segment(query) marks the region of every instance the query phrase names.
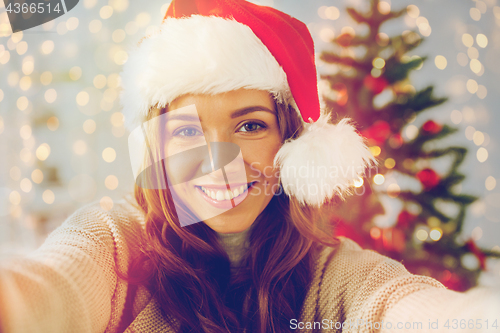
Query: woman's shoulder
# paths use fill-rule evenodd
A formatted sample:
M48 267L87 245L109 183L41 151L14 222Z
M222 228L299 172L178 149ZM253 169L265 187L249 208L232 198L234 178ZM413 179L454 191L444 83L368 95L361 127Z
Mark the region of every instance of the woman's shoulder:
M90 203L76 210L53 232L49 235L47 239L56 237L62 233L69 232L79 232L100 241L107 242L112 240L115 244L117 240L122 241L129 241L129 238L137 237L140 232L144 229L144 214L131 195L127 195L122 198L113 202L112 205L102 205L99 201Z
M351 239L343 237L338 237L339 241L337 245L333 247L322 246L319 251L319 255L316 264L316 269L321 270L321 276L323 283L327 280L335 281L336 283L353 284L358 286L363 283L375 283L379 285L391 280L402 277L414 276L405 267L402 263L388 257L370 249L364 249Z

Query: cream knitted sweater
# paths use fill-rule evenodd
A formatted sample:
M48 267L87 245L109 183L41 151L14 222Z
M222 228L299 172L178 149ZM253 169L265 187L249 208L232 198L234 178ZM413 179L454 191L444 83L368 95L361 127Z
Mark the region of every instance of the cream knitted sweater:
M132 288L117 277L114 267L126 272L132 256L136 254L137 235L144 223L143 213L123 199L110 211L104 211L96 202L78 210L50 235L39 249L23 258L0 264L0 329L3 333L34 332L54 333L59 332L175 332L161 317L158 305L145 288ZM409 274L402 264L369 250L364 250L351 240L343 238L338 248L324 248L316 262L312 281L303 306L300 318L290 318L290 331L309 332L379 332L378 328L383 332L500 332L500 293L497 289L475 288L465 293L452 292L432 278ZM236 252L235 245L242 244L242 240L232 241L223 239L227 251ZM235 264L238 256L230 255Z

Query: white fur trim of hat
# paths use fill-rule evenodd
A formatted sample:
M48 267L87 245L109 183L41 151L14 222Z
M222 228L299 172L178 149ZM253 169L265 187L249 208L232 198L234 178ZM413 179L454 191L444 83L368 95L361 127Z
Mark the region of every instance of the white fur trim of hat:
M217 94L242 88L269 91L279 103L290 105L300 114L289 88L286 73L268 49L249 27L232 19L210 16L194 15L186 18L165 20L158 31L144 39L131 51L121 74L121 101L126 127L131 131L143 123L152 107L164 107L184 94ZM352 185L364 175L365 168L374 164L375 160L369 149L347 118L335 125L330 123L324 114L313 124L304 123L305 129L298 138L284 143L275 158L275 165L280 168L280 180L286 194L296 198L300 203L319 207L334 196L343 197L351 192ZM305 168L309 171L306 175L299 172Z

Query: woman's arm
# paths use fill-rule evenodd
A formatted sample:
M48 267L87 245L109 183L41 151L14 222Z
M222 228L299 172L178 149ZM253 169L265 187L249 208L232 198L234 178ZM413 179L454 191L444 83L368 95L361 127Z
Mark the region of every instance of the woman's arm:
M435 332L500 332L500 290L496 288L476 287L462 293L449 290L430 287L407 295L399 300L388 309L383 317L384 321L394 323L392 329L389 329L387 323L381 332L420 332L424 331ZM398 328L405 326L403 330Z
M433 278L411 274L405 268L403 264L370 250L364 250L351 240L342 238L341 246L334 252L329 250L324 253L330 253L323 264L318 266L321 277L317 279L317 290L311 293L307 305L317 304L316 316L311 314L303 317L306 321L323 320L321 328L325 331L329 329L337 329L343 324L342 332L500 332L500 290L491 288L474 288L464 294L446 289L442 284Z
M24 332L104 332L110 321L113 305L113 299L117 285L117 277L115 272L116 238L115 222L112 216L94 204L85 207L77 211L49 236L40 248L28 256L11 260L7 263L0 265L0 323L3 333Z

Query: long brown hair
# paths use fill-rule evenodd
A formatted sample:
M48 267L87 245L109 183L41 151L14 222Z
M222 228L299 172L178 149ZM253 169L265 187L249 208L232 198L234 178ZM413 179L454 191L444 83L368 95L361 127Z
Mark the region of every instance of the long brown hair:
M212 333L231 332L289 332L290 319L298 318L310 283L316 244L320 243L334 245L335 241L316 225L318 212L310 207L302 206L294 199L279 191L255 221L249 237L250 247L243 259L243 266L230 281L230 260L219 242L217 233L204 223L197 223L181 228L171 194L168 189L162 190L145 189L135 185L134 195L137 203L145 214L145 233L140 235L140 255L133 260L127 276L119 272L120 277L132 284L144 284L160 304L162 313L167 321L181 332L208 332ZM297 137L302 129L302 122L293 108L276 102L277 117L283 141ZM149 119L159 115L166 109L153 109Z

